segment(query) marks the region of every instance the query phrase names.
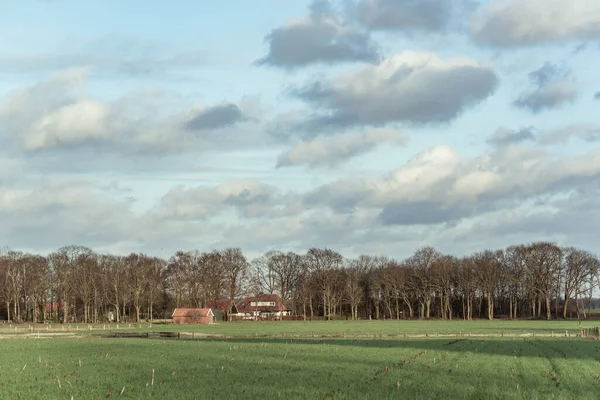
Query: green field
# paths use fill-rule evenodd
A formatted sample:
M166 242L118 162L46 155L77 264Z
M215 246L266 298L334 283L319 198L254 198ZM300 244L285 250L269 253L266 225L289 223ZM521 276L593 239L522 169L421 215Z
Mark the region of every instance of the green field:
M569 322L516 321L512 322L494 321L456 322L425 321L341 322L228 323L212 326L195 326L196 332L233 334L240 337L224 339L118 339L102 337L26 339L21 335L4 335L0 342L0 399L79 399L102 398L144 399L148 398L203 399L371 399L406 398L441 399L445 398L476 399L600 399L600 342L588 339L557 337L430 337L416 338L392 337L350 338L353 334L396 332L399 326L413 333L429 331L452 332L467 325L474 333L497 333L499 328L515 332L548 333L570 328L575 332L578 324ZM255 334L281 335L294 328L306 338L250 337ZM311 338L314 332L334 336L344 331L344 338ZM165 325L154 325L152 329L164 330Z
M192 332L240 337L269 336L298 336L302 337L325 336L363 337L384 336L422 335L451 334L477 335L514 334L563 335L567 332L571 335L576 335L579 330L578 322L571 320L558 321L530 320L517 321L503 320L446 321L432 320L428 321L410 320L389 320L385 321L267 321L224 322L211 325L175 325L166 323L154 324L131 324L69 325L53 324L49 326L35 325L30 330L29 325L19 325L16 330L6 326L0 326L0 334L39 332L73 332L79 334L94 334L110 331L169 331ZM582 321L581 327L588 328L598 326L599 321Z

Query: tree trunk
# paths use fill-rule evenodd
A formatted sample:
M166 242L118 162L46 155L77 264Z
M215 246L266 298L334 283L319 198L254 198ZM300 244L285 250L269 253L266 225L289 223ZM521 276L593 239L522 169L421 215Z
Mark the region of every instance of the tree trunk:
M473 306L473 301L472 297L469 296L467 299L467 320L472 320Z
M307 318L306 313L306 302L307 301L303 300L303 318L305 322Z
M565 296L563 308L563 319L565 319L567 318L568 304L569 298L566 296Z
M69 315L68 306L69 308L68 302L65 297L63 304L63 323L68 323L68 313Z
M134 306L136 310L136 322L140 323L140 312L141 306L137 304Z
M405 297L404 300L407 305L409 309L409 317L413 319L414 313L412 305L409 300Z
M548 292L545 296L546 314L546 318L547 320L551 320L551 300Z

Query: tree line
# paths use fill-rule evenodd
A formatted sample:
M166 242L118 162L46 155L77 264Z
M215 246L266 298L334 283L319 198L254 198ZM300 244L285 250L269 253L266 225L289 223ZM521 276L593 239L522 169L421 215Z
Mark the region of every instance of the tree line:
M362 255L356 258L347 258L329 248L312 248L302 254L272 250L250 261L238 247L207 252L179 251L168 259L133 253L125 256L97 253L87 247L73 245L61 248L45 256L10 250L0 251L0 317L17 322L64 322L136 321L169 318L171 310L178 307L203 307L211 301L225 299L233 303L246 296L258 296L263 293L278 294L295 315L305 319L370 319L439 318L445 320L483 318L538 318L545 319L589 316L584 303L591 305L593 291L599 284L599 258L586 250L573 247L563 247L551 242L534 242L498 250L485 250L461 257L443 254L430 246L421 247L403 261L384 256Z

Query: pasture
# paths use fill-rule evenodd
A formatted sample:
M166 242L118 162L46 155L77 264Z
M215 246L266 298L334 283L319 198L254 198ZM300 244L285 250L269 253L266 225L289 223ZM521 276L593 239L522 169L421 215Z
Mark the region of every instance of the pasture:
M25 338L22 334L4 335L0 342L0 394L6 399L72 399L109 398L138 399L154 398L199 399L383 399L387 398L552 399L597 399L600 395L600 341L564 336L565 328L577 332L577 323L569 321L475 321L471 322L413 321L333 321L328 322L248 322L201 326L154 325L143 329L194 331L198 333L227 334L227 338L153 339L101 338L98 328L87 332L88 337L68 338ZM536 337L476 337L475 335L502 332L518 334L535 333ZM402 337L404 332L414 335L428 333L429 337ZM456 336L459 332L471 331L472 337ZM562 336L548 337L563 330ZM440 336L454 333L453 338Z
M223 335L229 337L296 337L304 338L323 337L375 337L420 336L453 335L457 334L470 335L553 335L558 336L567 334L574 337L580 329L576 320L553 320L549 321L539 320L496 320L492 321L482 320L465 321L461 320L444 321L436 320L380 320L376 321L360 320L358 321L262 321L222 322L210 325L176 325L168 323L95 324L74 324L0 325L0 335L42 332L70 332L80 335L93 335L109 331L118 332L126 331L147 332L152 331L193 332L212 335ZM587 328L598 326L599 321L582 321L581 326Z

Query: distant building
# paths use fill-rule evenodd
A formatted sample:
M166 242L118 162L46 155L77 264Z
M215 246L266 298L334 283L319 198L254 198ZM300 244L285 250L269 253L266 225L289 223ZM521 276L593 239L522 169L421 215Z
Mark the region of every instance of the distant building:
M291 310L283 304L280 297L276 294L261 294L257 296L246 297L237 303L237 312L236 317L244 319L281 319L281 317L291 315Z
M215 300L207 303L206 308L212 309L216 321L225 321L229 320L232 315L237 315L238 311L234 302L226 299L222 299L220 300Z
M172 320L173 324L210 324L214 323L214 314L210 308L176 308L173 312L172 316Z

